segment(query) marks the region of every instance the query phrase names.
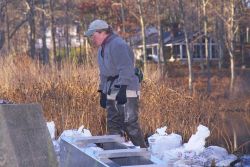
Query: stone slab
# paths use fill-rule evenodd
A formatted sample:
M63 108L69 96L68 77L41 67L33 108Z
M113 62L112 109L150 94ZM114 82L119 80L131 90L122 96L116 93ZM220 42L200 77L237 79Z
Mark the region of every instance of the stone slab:
M40 105L36 104L4 104L0 106L0 167L57 167L58 164L51 139L44 119L42 113L42 109Z

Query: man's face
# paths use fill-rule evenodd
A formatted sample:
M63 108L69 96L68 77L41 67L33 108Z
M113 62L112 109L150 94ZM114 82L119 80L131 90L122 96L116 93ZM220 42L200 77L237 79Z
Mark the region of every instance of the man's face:
M106 38L107 34L104 32L94 32L92 36L91 37L92 42L97 46L99 46L97 47L101 46L102 43L105 38Z

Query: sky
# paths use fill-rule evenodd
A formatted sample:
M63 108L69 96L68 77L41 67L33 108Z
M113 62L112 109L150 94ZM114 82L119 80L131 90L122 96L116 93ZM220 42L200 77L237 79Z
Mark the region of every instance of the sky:
M167 166L183 167L194 166L211 166L211 162L215 162L217 166L229 166L231 162L237 160L237 156L233 154L229 154L226 149L218 146L211 146L205 147L206 140L210 135L210 130L206 126L198 125L196 133L191 136L187 143L183 143L182 138L183 137L178 134L173 133L169 134L166 133L167 127L163 127L157 128L154 134L148 138L149 146L148 151L150 151L152 161L157 164L163 164ZM49 130L54 146L55 150L58 156L58 160L60 160L60 140L64 140L69 141L73 138L86 137L92 136L90 131L82 126L77 129L65 130L57 140L55 138L55 126L54 122L47 122L47 126ZM83 152L94 156L97 151L102 151L102 149L97 147L96 145L92 145L85 149L81 149ZM245 155L239 158L242 160L234 166L243 166L250 167L250 155ZM125 145L130 146L134 145L130 142L126 142ZM139 149L138 147L133 149Z

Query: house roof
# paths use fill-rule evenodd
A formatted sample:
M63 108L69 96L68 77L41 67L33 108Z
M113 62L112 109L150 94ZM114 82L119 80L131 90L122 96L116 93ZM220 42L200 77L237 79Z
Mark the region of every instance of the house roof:
M169 45L178 45L184 43L185 43L185 36L183 32L179 32L178 36L174 37L173 37L168 41L165 43L164 44L168 46ZM204 39L204 35L205 36L203 32L198 31L196 32L188 33L188 40L194 42L195 42L199 39ZM213 43L213 40L212 41Z
M163 35L163 41L164 45L168 46L171 45L177 45L185 43L185 36L183 32L178 32L176 36L174 38L173 35L169 32L164 32ZM155 33L149 34L146 38L146 46L148 47L158 45L158 34L156 31ZM197 32L188 33L188 37L189 41L195 42L199 39L204 39L204 33L200 31L195 31ZM142 47L142 39L139 39L134 45L135 47L140 48Z
M157 45L158 43L158 33L153 33L149 35L146 37L146 45ZM164 32L163 35L163 42L165 43L169 40L171 39L171 34L168 32ZM136 45L134 46L141 47L142 45L142 39L141 39L133 45Z

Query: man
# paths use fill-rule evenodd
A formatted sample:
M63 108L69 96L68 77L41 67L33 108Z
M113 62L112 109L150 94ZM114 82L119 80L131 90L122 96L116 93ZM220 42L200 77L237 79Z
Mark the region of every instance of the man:
M106 108L107 112L107 125L109 134L117 134L124 135L124 131L135 146L139 146L142 148L146 147L140 127L138 121L138 104L139 90L140 86L138 77L135 75L134 68L134 55L131 49L123 39L113 32L111 27L105 21L101 20L94 20L89 26L87 32L85 32L85 36L89 37L95 45L99 47L98 50L98 61L100 73L100 82L99 86L100 98L100 103L101 107Z

